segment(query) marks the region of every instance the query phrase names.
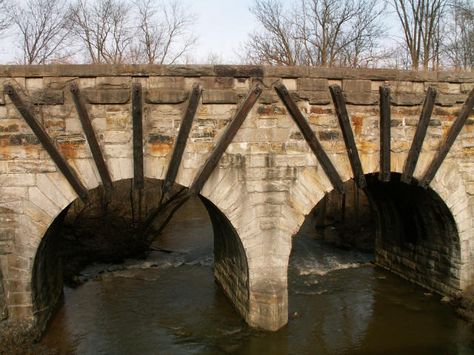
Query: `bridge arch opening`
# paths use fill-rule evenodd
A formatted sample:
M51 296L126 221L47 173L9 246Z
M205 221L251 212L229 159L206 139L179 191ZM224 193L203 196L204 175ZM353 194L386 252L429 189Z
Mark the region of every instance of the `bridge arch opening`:
M402 182L398 173L392 173L389 183L380 181L377 174L366 174L367 186L364 190L357 188L353 180L345 182L346 194L340 194L335 191L328 193L317 205L307 217L300 231L294 239L290 259L289 282L291 290L291 269L298 274L322 274L333 270L351 267L367 263L372 263L390 271L410 281L443 295L454 295L460 290L461 246L456 222L450 209L439 195L431 188L424 189L415 183L407 184ZM339 250L336 256L329 257L327 251L328 246ZM350 251L345 257L342 250ZM312 257L308 261L308 250Z
M239 236L231 223L220 209L209 200L200 195L186 198L171 206L173 212L165 211L168 215L160 221L163 225L155 225L144 233L143 225L147 219L160 205L162 181L152 179L146 179L144 190L134 190L132 180L123 180L114 182L112 191L106 191L102 186L90 191L87 204L77 199L60 213L50 226L41 241L36 253L33 266L31 290L35 320L39 328L44 328L52 315L63 293L63 284L74 286L85 282L79 271L93 263L120 263L129 258L146 260L150 253L167 255L176 251L163 248L155 242L160 240L161 232L174 224L174 212L182 213L181 220L188 218L194 218L192 206L207 212L198 216L200 223L209 226L209 233L205 230L198 240L211 245L210 249L215 279L223 291L231 300L235 308L244 316L248 310L248 301L249 295L247 258ZM174 185L169 192L172 197L188 190L180 185ZM196 247L196 242L187 240L187 248ZM193 205L187 208L181 208L189 204Z

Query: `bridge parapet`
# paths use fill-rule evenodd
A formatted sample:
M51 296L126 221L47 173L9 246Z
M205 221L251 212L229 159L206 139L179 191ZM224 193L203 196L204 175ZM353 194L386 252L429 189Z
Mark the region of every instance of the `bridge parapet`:
M459 236L459 254L441 244L424 253L438 252L439 259L450 258L453 277L449 284L423 284L446 293L464 288L473 277L474 245L471 216L474 210L474 121L472 115L474 74L466 73L245 66L67 66L0 66L0 219L5 221L0 229L0 260L9 313L12 318L32 317L35 311L31 291L32 274L38 247L52 222L72 201L98 186L121 180L147 178L174 182L202 195L214 204L231 223L240 239L248 265L248 275L239 275L243 268L215 268L234 275L216 275L249 324L276 330L287 322L287 269L292 237L299 229L305 217L325 194L353 177L361 184L366 174L380 173L383 161L388 173L401 173L408 183L426 182L443 200L453 215ZM379 253L382 262L396 270L396 262L415 263L408 278L416 279L416 263L396 248ZM381 106L385 103L379 87L389 88L389 127L382 125ZM51 143L49 147L28 121L25 113L33 116ZM248 292L238 292L227 279L248 285ZM179 145L178 137L187 118L191 127ZM437 90L430 103L427 97L429 87ZM467 114L463 116L462 106L469 96ZM200 90L193 107L191 103L195 88ZM454 129L461 116L461 130L458 136ZM433 176L426 176L430 166L436 168ZM449 153L445 158L438 153L445 147ZM136 87L142 88L139 99L133 92ZM407 166L408 156L414 163L411 170ZM174 163L176 174L169 174ZM419 137L413 150L416 131ZM55 150L60 160L52 159ZM381 144L380 136L389 137ZM15 102L15 92L22 102Z

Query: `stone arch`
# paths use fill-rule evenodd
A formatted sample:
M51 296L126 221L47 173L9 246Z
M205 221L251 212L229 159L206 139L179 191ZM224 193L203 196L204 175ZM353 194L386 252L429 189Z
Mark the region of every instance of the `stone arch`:
M441 293L452 294L465 288L472 278L472 254L473 247L470 238L473 232L472 227L472 220L469 205L468 196L465 189L463 179L456 165L447 160L441 167L427 190L415 185L406 185L427 193L437 210L429 213L439 213L444 217L443 221L449 224L450 231L446 233L455 237L453 241L457 244L445 255L451 258L452 266L445 272L451 274L450 282L445 283L436 281L430 284L426 279L420 280L408 275L403 275L403 271L398 270L391 265L383 265L424 286L435 290ZM287 222L292 236L298 231L306 215L316 206L326 193L332 191L332 187L323 172L310 167L301 169L292 188L288 205ZM374 169L369 173L375 177L379 173ZM398 174L402 171L396 171L391 174ZM398 258L404 258L400 254Z
M32 188L29 198L24 200L25 212L21 222L22 227L17 231L18 235L24 237L17 240L16 249L16 258L22 261L22 271L25 281L16 293L21 294L21 299L12 300L10 304L11 308L22 311L12 313L13 319L27 319L34 322L41 328L45 325L62 293L62 286L63 282L59 260L56 253L55 234L76 198L70 187L62 179L60 175L51 176L45 174L36 176L42 183ZM215 202L202 195L198 195L208 211L213 226L215 249L215 277L238 311L246 318L249 312L249 272L246 252L236 229L226 214L229 209L223 211ZM114 184L129 180L115 180ZM9 265L13 269L19 265ZM121 177L117 172L114 177ZM61 188L56 184L64 184ZM222 205L224 201L217 201Z

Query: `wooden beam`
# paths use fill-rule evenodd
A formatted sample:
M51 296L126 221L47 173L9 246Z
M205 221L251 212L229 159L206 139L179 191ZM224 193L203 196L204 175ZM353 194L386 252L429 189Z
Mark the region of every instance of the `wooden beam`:
M134 187L137 189L144 189L144 169L143 146L143 102L142 87L141 83L134 83L132 87L132 113L133 135L133 153L134 175Z
M110 175L95 133L85 104L82 98L79 87L75 81L70 84L70 90L82 127L87 139L92 155L103 184L105 188L110 190L112 187L112 180Z
M61 153L57 148L47 133L12 85L8 84L4 86L4 89L19 112L21 114L53 161L69 183L81 200L86 201L88 195L87 190L82 183L75 172L68 163Z
M196 176L190 188L191 193L198 194L217 165L220 159L231 142L250 111L255 104L262 92L262 88L257 83L250 91L243 103L240 106L232 120L227 126L221 137L205 163Z
M385 182L390 181L391 173L391 117L390 94L390 88L386 86L380 86L379 90L380 98L380 167L379 180Z
M330 181L334 189L341 193L344 193L344 184L336 169L331 161L305 118L291 97L286 86L281 82L274 86L277 93L289 112L294 121L300 130L307 143L321 165L326 175Z
M408 155L401 178L401 181L408 184L412 182L413 174L415 170L426 134L434 106L437 93L436 89L432 87L429 87L428 90L420 117L412 143Z
M331 85L329 88L336 111L339 123L343 136L350 163L356 184L360 188L365 188L367 185L354 137L345 101L341 88L337 85Z
M179 167L181 163L188 138L199 103L202 91L201 87L197 84L195 84L192 89L186 110L182 119L179 131L173 151L165 179L163 185L163 191L162 195L166 194L175 182Z
M466 121L474 106L474 89L472 89L467 98L464 104L455 121L452 125L444 141L441 145L438 151L424 175L420 182L420 186L427 188L435 176L439 168L443 162L453 144L463 127Z

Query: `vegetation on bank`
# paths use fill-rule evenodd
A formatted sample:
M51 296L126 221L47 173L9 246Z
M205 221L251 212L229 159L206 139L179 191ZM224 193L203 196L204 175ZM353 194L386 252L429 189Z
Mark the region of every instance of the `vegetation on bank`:
M0 322L0 355L6 354L11 355L46 355L57 354L57 351L48 348L37 343L37 340L40 336L39 331L25 323L13 324L6 322Z
M469 286L456 301L457 313L464 319L474 328L474 284Z

